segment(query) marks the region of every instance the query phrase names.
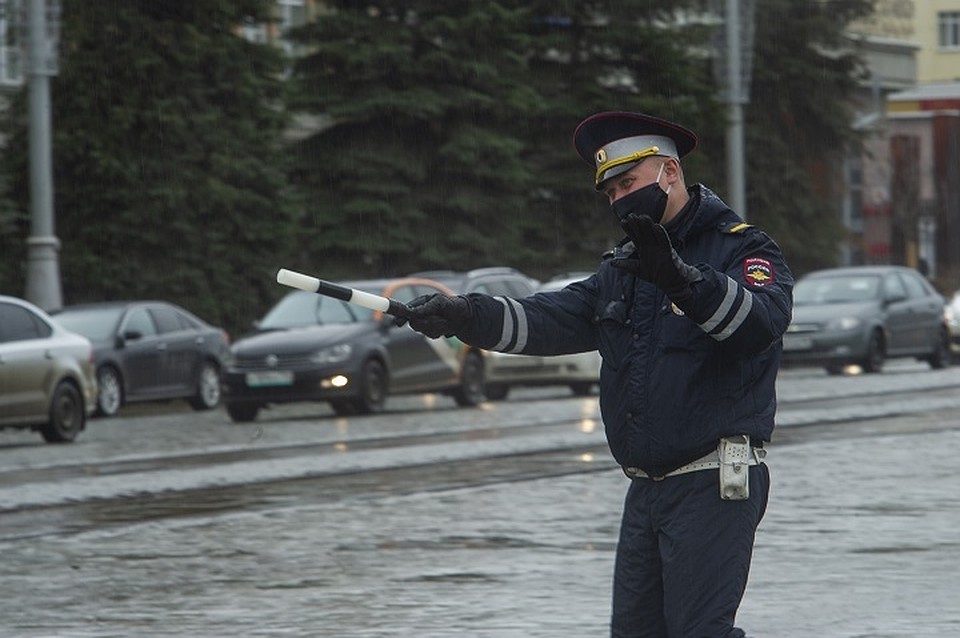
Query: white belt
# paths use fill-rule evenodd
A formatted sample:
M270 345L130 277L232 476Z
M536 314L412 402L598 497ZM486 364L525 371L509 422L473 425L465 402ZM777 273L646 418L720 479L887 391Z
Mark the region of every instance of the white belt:
M655 481L660 481L668 477L702 470L719 468L721 464L718 450L714 450L703 457L676 469L661 476L651 476L639 468L627 467L622 468L626 476L631 479L642 478L651 479ZM766 455L766 449L752 447L750 456L737 463L753 466L763 463Z

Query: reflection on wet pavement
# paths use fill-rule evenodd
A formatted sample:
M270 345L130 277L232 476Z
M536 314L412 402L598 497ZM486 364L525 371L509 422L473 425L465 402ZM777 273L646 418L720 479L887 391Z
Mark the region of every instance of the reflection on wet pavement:
M308 483L299 486L303 498L274 508L157 520L63 536L0 543L5 558L0 567L0 617L7 635L22 637L193 636L252 636L568 638L606 635L613 551L625 481L619 470L421 492L392 489L346 491L340 498L307 496ZM954 449L960 448L960 430L797 443L771 451L774 482L770 507L760 530L751 580L739 621L754 634L787 638L889 636L929 638L958 635L960 607L956 594L956 567L960 562L960 546L955 531L960 520L960 495L955 488ZM910 461L923 458L922 469Z

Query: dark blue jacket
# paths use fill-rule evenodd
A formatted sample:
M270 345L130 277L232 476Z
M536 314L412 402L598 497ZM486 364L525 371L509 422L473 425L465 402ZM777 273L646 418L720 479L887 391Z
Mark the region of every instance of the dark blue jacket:
M771 439L776 408L775 385L782 347L781 338L791 319L793 278L776 243L762 231L746 224L707 188L697 184L689 189L691 200L679 216L666 225L675 249L684 261L699 268L703 278L692 285L693 295L678 307L655 286L603 261L594 276L560 290L518 299L469 294L474 317L469 328L460 334L463 340L479 347L506 352L545 355L597 350L601 353L600 405L609 446L617 462L658 476L715 450L720 437L746 433L757 442Z

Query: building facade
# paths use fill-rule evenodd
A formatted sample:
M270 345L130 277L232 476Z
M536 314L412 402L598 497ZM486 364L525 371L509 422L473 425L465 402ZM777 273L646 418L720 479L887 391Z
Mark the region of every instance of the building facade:
M866 133L864 152L848 161L848 193L843 214L849 237L842 254L844 263L897 263L919 268L947 292L960 287L960 97L960 0L877 0L875 15L851 28L851 37L861 45L871 78L864 86L862 110L855 125Z

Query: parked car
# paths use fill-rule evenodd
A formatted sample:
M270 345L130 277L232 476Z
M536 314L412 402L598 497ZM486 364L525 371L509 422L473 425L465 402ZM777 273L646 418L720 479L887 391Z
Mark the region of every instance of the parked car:
M499 296L524 297L534 293L541 282L516 269L508 267L487 267L463 271L443 270L423 271L411 274L408 276L428 278L439 282L454 291L455 294L465 294L476 292Z
M948 329L950 341L950 350L953 361L960 361L960 289L953 294L953 295L945 307L944 316Z
M236 422L253 421L262 408L275 404L326 400L337 414L365 414L383 411L388 395L437 392L451 395L460 406L475 406L484 400L482 354L454 339L429 339L406 326L396 327L392 317L332 298L301 291L287 293L256 325L257 332L233 342L231 363L225 376L225 403L228 414ZM453 294L440 283L422 278L395 278L346 282L341 285L407 302L418 296L433 292Z
M462 271L444 270L422 271L409 276L426 277L440 282L448 287L456 294L482 293L495 296L524 297L534 294L539 286L539 281L514 268L508 267L488 267ZM504 360L500 354L484 350L483 355L485 359L484 372L484 385L487 399L500 400L507 397L510 385L501 382L489 383L490 378L499 376L498 368ZM536 363L532 359L528 361L532 367Z
M573 355L552 356L548 357L483 351L485 358L485 388L487 398L491 400L505 400L513 386L533 386L566 385L577 395L589 395L599 380L599 354L595 352ZM542 288L540 282L516 269L508 267L490 267L464 271L454 271L444 270L419 272L414 275L429 277L442 282L459 294L478 292L496 296L520 298L534 294ZM570 282L585 278L593 273L582 272L559 275L545 285L547 289L558 289Z
M180 306L168 302L143 300L89 303L68 306L53 315L55 320L69 330L86 336L94 344L98 389L95 414L102 416L115 416L122 406L136 402L184 399L196 410L208 410L218 406L221 398L221 378L226 359L229 355L229 337L222 328L211 325Z
M879 372L887 358L908 357L926 361L932 368L941 368L949 364L948 334L944 319L944 298L914 269L896 266L858 266L817 271L800 278L795 284L793 318L783 339L783 365L823 365L830 374L841 374L847 365L857 364L866 372Z
M593 393L599 381L601 358L597 350L583 353L551 356L538 356L489 352L486 381L488 398L495 399L506 398L512 386L541 386L566 385L576 396L586 396ZM584 279L594 274L586 272L560 274L539 286L537 292L560 290L570 284Z
M87 418L94 411L96 395L93 346L88 339L68 331L51 319L47 313L27 301L14 297L0 295L0 428L19 428L39 431L44 440L51 443L72 442L85 427Z

